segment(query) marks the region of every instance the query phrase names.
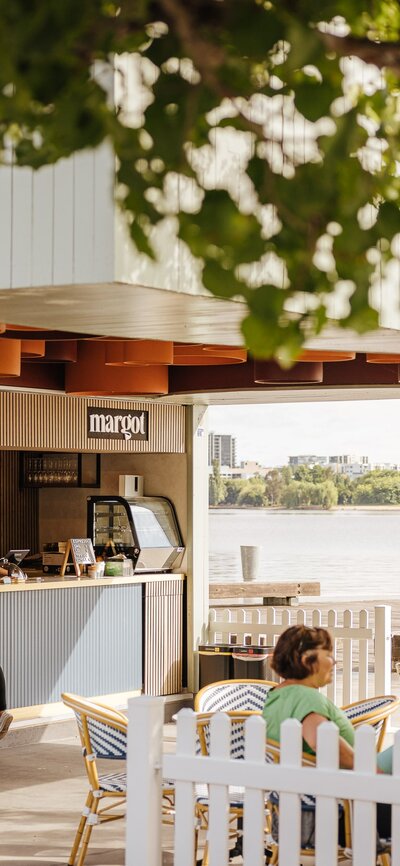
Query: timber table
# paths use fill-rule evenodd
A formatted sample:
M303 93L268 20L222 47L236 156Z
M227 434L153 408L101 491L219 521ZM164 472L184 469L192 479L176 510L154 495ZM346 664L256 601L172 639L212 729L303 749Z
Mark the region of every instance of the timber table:
M284 605L290 605L293 599L302 596L319 596L321 592L320 583L316 581L300 582L273 582L249 581L237 581L233 582L211 582L209 585L209 596L210 600L220 600L226 598L250 598L263 597L263 605L271 605L275 604Z

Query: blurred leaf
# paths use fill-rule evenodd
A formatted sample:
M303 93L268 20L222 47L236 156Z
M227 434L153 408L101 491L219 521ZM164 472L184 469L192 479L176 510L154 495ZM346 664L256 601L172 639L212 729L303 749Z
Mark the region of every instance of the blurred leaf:
M399 233L400 229L400 209L398 204L393 202L383 202L379 207L377 221L375 227L377 233L381 237L391 240L393 236Z

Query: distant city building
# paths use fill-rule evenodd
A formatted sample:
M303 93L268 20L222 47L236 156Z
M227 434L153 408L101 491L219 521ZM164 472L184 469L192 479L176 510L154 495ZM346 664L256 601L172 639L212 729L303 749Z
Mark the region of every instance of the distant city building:
M369 460L368 456L345 455L335 455L329 457L329 466L335 473L345 475L351 478L357 478L371 471L372 470L372 466Z
M375 463L372 465L372 469L377 470L381 470L400 471L400 465L398 464L386 463Z
M361 456L349 455L345 454L343 455L337 455L329 457L329 464L337 464L342 465L357 464L357 463L361 465L365 464L369 464L369 458L366 456Z
M289 465L292 466L305 465L311 467L315 465L319 465L324 466L328 464L328 457L324 456L308 455L295 455L293 456L289 456Z
M222 465L220 468L220 473L223 478L243 479L246 480L255 476L259 476L264 478L270 468L262 467L257 461L242 461L240 467L231 467ZM209 467L209 471L212 471L212 467Z
M356 478L375 470L400 471L400 465L392 463L371 463L367 455L358 456L351 454L342 454L340 455L321 456L311 455L295 455L289 457L289 465L293 467L295 466L304 465L311 468L317 465L330 468L334 473L339 474L346 475L352 478Z
M228 434L217 434L214 432L210 432L208 438L208 465L212 467L214 461L218 462L220 466L231 467L236 467L236 438L235 438Z

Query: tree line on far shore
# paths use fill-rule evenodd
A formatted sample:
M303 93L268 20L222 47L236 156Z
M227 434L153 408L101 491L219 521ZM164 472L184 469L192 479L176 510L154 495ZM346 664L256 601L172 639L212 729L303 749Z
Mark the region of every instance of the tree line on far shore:
M330 467L298 465L271 469L265 476L257 475L248 479L222 478L218 462L214 460L212 473L209 478L209 504L213 506L257 507L280 507L286 509L317 508L330 509L338 505L400 505L400 472L395 470L374 470L356 478L334 472Z

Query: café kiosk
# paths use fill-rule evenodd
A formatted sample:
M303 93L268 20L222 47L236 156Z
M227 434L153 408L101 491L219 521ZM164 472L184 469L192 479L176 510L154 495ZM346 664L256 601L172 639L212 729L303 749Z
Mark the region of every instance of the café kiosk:
M15 517L11 531L18 541L26 534L26 544L34 551L50 537L69 540L74 553L85 542L85 555L75 561L81 574L44 574L42 569L25 570L28 576L27 581L10 574L0 581L0 658L7 682L9 707L36 715L51 714L60 700L61 691L70 691L92 697L101 697L116 705L123 703L129 695L141 693L168 695L180 694L185 683L184 638L184 597L185 575L181 565L184 552L183 545L165 570L153 569L108 577L90 568L97 561L91 551L91 539L85 538L88 494L119 496L119 475L141 472L146 476L146 493L166 495L176 505L180 524L185 532L186 481L185 416L184 407L116 401L111 405L121 419L126 414L140 419L136 425L139 432L128 439L121 430L108 436L99 429L92 431L91 417L108 411L107 401L57 395L0 393L0 403L22 402L27 417L38 418L37 428L14 427L12 451L3 425L4 415L0 410L0 481L3 491L0 524L2 543L6 536L8 518L3 505L10 503ZM92 482L84 488L76 482L46 484L43 478L35 484L21 482L21 461L26 453L52 456L86 454L101 455L101 478L98 486ZM33 507L39 528L36 534L30 518ZM72 417L68 430L62 422L68 414ZM49 439L56 450L49 450ZM130 431L136 428L130 420Z

